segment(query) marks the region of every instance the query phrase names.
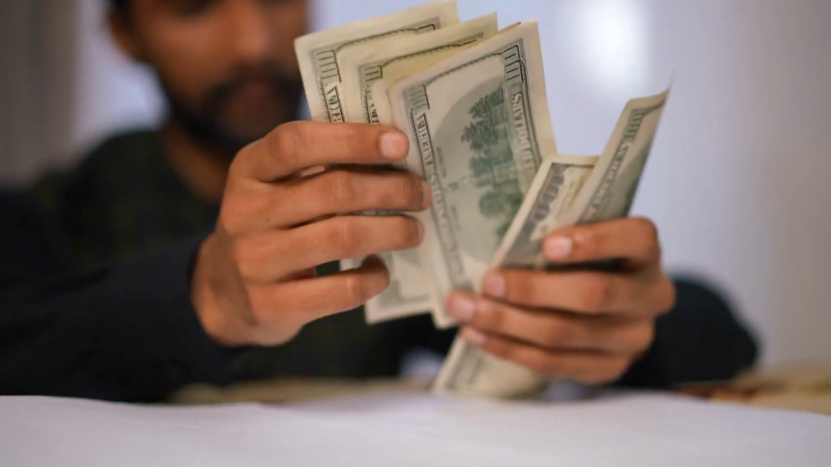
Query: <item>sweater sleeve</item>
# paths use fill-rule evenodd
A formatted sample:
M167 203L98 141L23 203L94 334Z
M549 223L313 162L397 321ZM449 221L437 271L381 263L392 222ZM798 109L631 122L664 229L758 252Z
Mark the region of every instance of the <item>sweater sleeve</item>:
M677 303L672 311L657 320L655 339L649 351L633 365L619 383L621 386L663 388L685 383L724 380L730 379L754 364L758 354L756 341L748 329L741 323L723 296L700 282L688 279L676 279Z
M67 273L45 252L49 245L37 240L37 227L19 202L11 203L5 194L0 204L11 222L0 228L0 303L0 395L58 395L124 401L154 401L185 385L196 382L225 384L223 351L213 344L203 329L190 300L190 270L201 238L189 240L128 263L103 266L80 272ZM38 263L37 274L31 270L28 258Z

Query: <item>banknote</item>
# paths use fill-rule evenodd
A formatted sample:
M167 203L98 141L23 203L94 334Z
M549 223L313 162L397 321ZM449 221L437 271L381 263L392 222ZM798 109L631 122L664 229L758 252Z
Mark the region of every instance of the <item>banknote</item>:
M557 222L571 206L597 163L599 157L554 155L546 158L535 176L534 182L491 262L493 268L533 268L541 256L543 240Z
M513 254L537 256L541 243L533 240L545 231L545 224L563 213L573 203L598 160L598 157L556 155L545 158L519 211L512 226L521 226L513 235ZM435 392L472 397L507 398L531 394L545 386L546 379L523 367L496 357L471 344L458 335L434 385Z
M542 242L545 236L557 229L569 226L613 220L627 216L639 184L640 178L651 149L669 91L657 95L632 100L627 103L603 152L590 175L582 184L583 188L566 210L557 210L545 215L544 203L540 204L538 197L528 196L493 258L491 266L495 268L529 268L540 269L548 266L542 256ZM534 182L543 188L547 185L547 179L557 179L556 167L550 166L548 172L541 171Z
M373 104L372 82L385 79L387 69L422 60L429 55L438 54L444 58L482 39L495 35L498 30L497 16L495 13L454 25L448 26L433 32L401 38L395 37L350 48L338 56L339 68L341 72L341 89L345 104L344 113L348 122L380 123Z
M458 334L433 386L433 392L463 397L500 399L515 398L532 395L542 390L547 384L546 378L514 363L498 358L471 344Z
M340 89L342 74L339 64L339 56L354 48L366 46L375 42L388 42L393 39L401 39L437 31L445 27L458 24L458 14L455 0L442 0L385 16L370 19L307 35L296 40L295 46L311 118L318 121L339 122L347 121L343 111L345 104L344 96ZM389 313L389 318L402 317L417 310L427 310L430 304L425 290L411 292L408 301L400 300L402 285L410 282L405 278L413 261L418 262L418 255L414 252L399 254L387 253L382 256L391 274L391 286L366 311L373 310L371 322L382 320L384 313ZM341 269L348 269L356 266L353 260L341 260Z
M669 91L659 95L631 100L626 106L601 156L593 161L593 167L582 167L559 163L553 158L548 158L540 169L524 202L493 259L492 268L529 268L540 269L548 267L542 255L542 242L545 236L562 227L613 220L627 216L633 200L659 124ZM434 391L459 395L502 398L524 395L545 383L545 378L517 365L498 359L458 336L434 386Z
M385 66L383 79L374 80L369 86L369 92L372 96L373 110L373 115L377 118L379 123L387 125L394 125L395 121L393 116L388 92L391 87L402 79L431 67L456 54L476 44L472 43L450 49L433 51L433 53L410 57L406 60L401 60L390 63ZM515 23L498 31L495 35L503 35L522 23Z
M482 279L501 240L518 210L544 157L556 153L556 145L548 111L537 23L530 21L474 45L394 84L389 88L388 96L395 126L408 134L411 142L407 163L409 169L427 180L433 190L433 202L428 212L416 214L425 226L425 241L419 249L419 255L432 281L431 299L435 324L442 329L451 326L456 322L445 310L445 300L453 290L473 290Z
M395 37L351 47L338 56L345 120L349 122L380 123L374 108L371 90L372 82L384 78L384 69L389 66L397 66L407 61L416 60L431 54L453 51L495 34L498 30L496 13L456 25L452 25L433 32L406 37ZM366 316L369 323L399 318L429 311L429 279L422 267L416 250L395 251L382 256L390 271L391 285L379 296L366 303ZM354 261L342 261L342 268L354 268ZM406 163L402 162L399 168L406 169Z
M657 95L630 100L626 105L600 158L577 198L565 213L549 228L553 231L561 227L608 221L627 216L631 207L661 119L670 89Z
M384 16L353 23L340 27L309 34L295 40L295 49L300 67L301 75L312 119L320 121L339 122L344 121L342 97L340 93L341 73L338 67L338 55L355 46L394 37L402 37L430 32L458 23L458 12L455 0L442 0Z

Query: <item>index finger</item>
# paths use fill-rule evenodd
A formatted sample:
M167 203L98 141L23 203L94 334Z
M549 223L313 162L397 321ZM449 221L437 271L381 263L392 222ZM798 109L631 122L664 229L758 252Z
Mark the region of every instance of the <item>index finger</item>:
M265 182L272 182L289 176L310 167L334 164L355 164L364 165L387 164L402 160L406 157L409 150L409 139L399 130L379 125L344 123L304 122L289 122L278 127L262 139L248 146L240 152L234 162L232 170L243 176Z

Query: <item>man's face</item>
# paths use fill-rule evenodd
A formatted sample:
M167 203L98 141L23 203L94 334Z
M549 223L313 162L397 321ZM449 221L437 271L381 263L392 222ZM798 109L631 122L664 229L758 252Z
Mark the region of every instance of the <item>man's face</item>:
M304 0L130 0L128 14L121 26L114 29L121 45L133 56L153 67L166 93L173 113L191 132L204 141L235 150L263 136L278 125L294 118L302 91L293 44L294 39L303 34L306 27L306 5Z

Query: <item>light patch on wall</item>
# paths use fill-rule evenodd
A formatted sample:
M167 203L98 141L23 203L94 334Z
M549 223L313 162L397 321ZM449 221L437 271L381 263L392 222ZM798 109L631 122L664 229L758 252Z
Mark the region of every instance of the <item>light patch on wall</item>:
M648 10L642 0L585 0L573 4L572 25L573 50L576 70L592 87L595 92L601 92L611 98L627 98L646 88L651 73L650 28Z

